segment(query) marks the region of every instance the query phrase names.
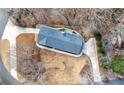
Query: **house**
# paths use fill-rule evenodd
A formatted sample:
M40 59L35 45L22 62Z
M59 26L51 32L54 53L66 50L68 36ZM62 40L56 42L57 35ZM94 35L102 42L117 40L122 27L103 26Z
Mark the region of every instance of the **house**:
M61 51L67 53L73 54L76 55L80 55L82 53L84 45L84 40L81 35L74 31L70 29L65 29L67 28L63 29L55 29L50 27L44 26L42 27L41 28L38 35L37 42L39 46L43 46L49 48Z

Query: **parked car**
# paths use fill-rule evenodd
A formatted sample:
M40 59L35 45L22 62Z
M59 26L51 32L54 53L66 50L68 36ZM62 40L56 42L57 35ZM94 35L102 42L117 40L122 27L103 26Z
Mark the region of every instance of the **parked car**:
M84 46L84 40L82 36L77 32L73 30L66 28L54 28L46 26L42 26L40 30L38 35L37 42L38 47L47 49L51 51L62 53L68 55L76 57L80 57L82 55Z

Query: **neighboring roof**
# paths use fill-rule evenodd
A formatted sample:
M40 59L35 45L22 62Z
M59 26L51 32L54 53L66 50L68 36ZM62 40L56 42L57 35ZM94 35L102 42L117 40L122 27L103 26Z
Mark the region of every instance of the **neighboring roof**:
M66 29L66 31L58 31L52 28L46 27L42 27L40 30L38 37L38 44L41 45L54 48L58 50L60 50L66 52L67 52L78 55L79 54L81 53L83 48L84 42L81 36L76 34L69 33L67 32L71 29Z

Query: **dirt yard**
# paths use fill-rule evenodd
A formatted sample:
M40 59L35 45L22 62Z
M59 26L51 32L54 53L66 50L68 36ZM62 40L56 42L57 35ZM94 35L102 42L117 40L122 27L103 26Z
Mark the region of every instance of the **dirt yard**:
M90 82L88 78L91 71L91 66L89 60L89 58L85 55L80 56L82 57L76 58L62 54L53 52L43 49L38 48L36 45L35 39L35 35L33 34L23 34L19 36L18 36L16 41L17 51L17 66L18 80L22 82L20 83L27 84L89 84Z
M0 53L2 57L3 62L8 71L10 71L11 67L10 64L10 52L9 47L10 49L10 44L8 40L6 39L2 40L0 40Z

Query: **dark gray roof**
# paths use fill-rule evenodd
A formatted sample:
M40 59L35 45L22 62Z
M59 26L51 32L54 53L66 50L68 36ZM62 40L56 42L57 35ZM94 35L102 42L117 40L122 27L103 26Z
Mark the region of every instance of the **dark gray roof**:
M67 32L59 31L56 30L48 27L42 27L40 30L38 37L38 44L41 45L54 48L58 50L60 50L66 52L67 52L78 55L79 54L82 52L84 42L81 36L80 35L68 33L68 30Z

